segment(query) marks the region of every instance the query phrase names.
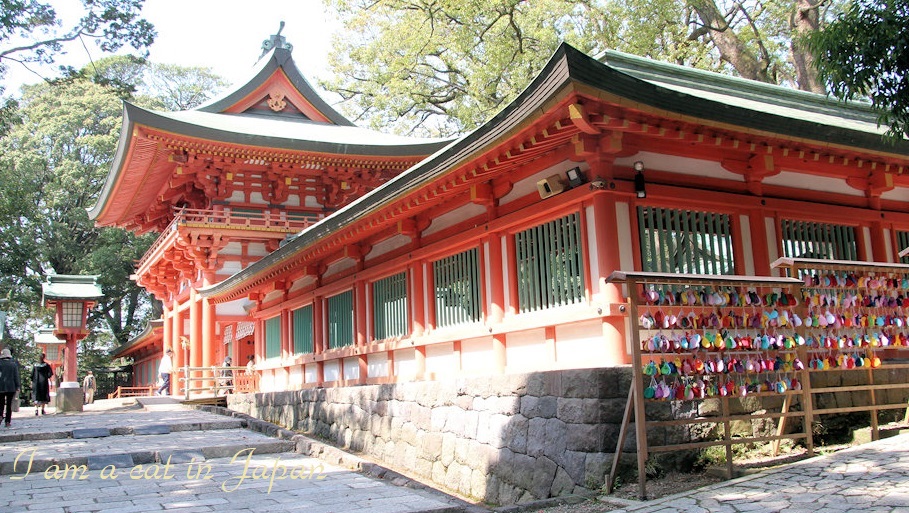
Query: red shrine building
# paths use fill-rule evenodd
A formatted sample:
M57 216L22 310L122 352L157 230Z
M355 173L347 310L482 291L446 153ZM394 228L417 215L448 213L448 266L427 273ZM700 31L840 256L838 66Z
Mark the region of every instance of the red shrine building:
M612 52L593 58L563 44L524 92L484 125L453 141L404 138L356 127L321 99L298 71L282 39L276 35L250 81L200 108L181 112L154 112L127 104L115 163L91 215L97 224L161 234L137 266L136 281L164 303L164 317L116 353L135 359L136 385L151 382L164 347L175 348L175 366L211 366L230 355L238 366L253 354L262 391L438 379L447 377L612 366L630 363L621 290L605 279L615 270L774 276L770 263L782 256L896 262L909 240L909 140L884 141L874 113L862 104L842 104L817 95Z

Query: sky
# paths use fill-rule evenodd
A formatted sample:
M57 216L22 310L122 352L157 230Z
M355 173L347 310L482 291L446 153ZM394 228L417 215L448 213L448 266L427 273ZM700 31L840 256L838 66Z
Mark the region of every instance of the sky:
M209 67L233 84L249 78L260 55L262 42L278 31L282 20L286 23L281 35L293 46L294 61L314 87L318 79L329 77L327 60L332 34L339 26L333 14L325 12L322 0L145 0L142 16L154 25L157 32L155 43L150 47L149 60L159 63ZM59 65L64 64L79 68L106 55L89 40L85 46L77 42L66 45L66 54L59 57L55 65L35 69L44 77L53 78ZM15 94L20 85L40 82L42 78L16 63L10 63L4 82L7 92ZM60 16L71 24L78 19L79 0L49 0Z

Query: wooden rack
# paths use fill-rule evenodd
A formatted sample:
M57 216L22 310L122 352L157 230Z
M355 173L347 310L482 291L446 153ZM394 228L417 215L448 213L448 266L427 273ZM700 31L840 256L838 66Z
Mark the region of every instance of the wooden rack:
M771 264L772 267L784 270L788 276L802 280L804 295L810 298L812 291L845 292L879 297L892 291L909 299L909 265L891 263L832 260L801 258L780 258ZM869 411L872 441L880 438L878 413L885 410L906 409L907 405L905 400L898 402L882 402L877 393L881 391L909 389L909 383L875 384L875 367L857 369L834 368L827 371L857 373L865 378L865 383L812 388L809 395L810 403L814 404L816 395L825 394L840 394L867 391L870 404L859 406L849 406L817 408L812 409L815 416ZM884 332L901 332L909 334L909 306L854 306L839 310L867 314L898 314L902 319L900 327L889 324L850 329L872 336ZM875 290L855 284L831 283L808 284L805 276L818 276L820 281L823 276L832 274L841 275L846 274L870 280L875 278L899 280L899 287L879 287ZM907 346L879 346L873 350L881 355L882 365L886 370L909 369L909 363L904 362L909 350ZM909 409L905 418L909 422ZM806 304L806 311L812 307Z
M900 297L909 297L909 265L825 260L783 258L772 265L786 270L787 277L688 275L642 272L613 272L607 281L624 285L624 294L628 299L626 313L630 321L626 331L632 357L633 376L611 471L607 480L607 494L612 492L621 452L633 415L635 420L639 497L646 498L646 461L652 453L725 446L727 474L733 476L732 446L739 444L757 442L772 442L776 454L781 439L804 439L809 456L813 454L812 425L816 416L866 411L871 413L872 439L879 438L877 413L886 409L906 409L906 401L881 403L875 392L909 388L909 383L875 384L874 369L908 369L909 364L892 361L902 353L909 353L909 344L889 347L872 347L866 342L870 337L893 332L894 325L875 332L878 327L822 328L812 325L812 315L817 316L820 305L812 304L821 289L841 289L855 294L868 293L867 287L819 286L813 280L815 274L837 272L865 280L871 277L899 279ZM785 350L787 354L794 355L802 363L803 369L786 372L799 376L800 390L756 393L748 396L783 396L781 411L747 415L732 415L729 402L740 399L737 393L715 397L683 399L690 401L719 400L719 414L715 416L665 420L647 420L647 406L664 402L645 398L644 361L655 357L655 353L643 351L641 334L660 330L639 324L641 309L652 310L656 308L717 310L755 310L754 306L727 304L686 306L649 304L642 296L649 290L668 292L695 290L737 290L741 293L775 291L778 295L788 294L797 299L797 304L761 306L756 308L783 308L799 317L801 324L787 326L788 335L803 342ZM722 439L651 446L647 439L648 428L690 425L709 422L722 427ZM831 306L841 316L889 314L888 322L901 316L902 328L909 338L909 299L904 307L876 307L852 304ZM833 367L810 369L809 363L822 360L819 355L828 351L844 358L849 353L861 353L878 358L876 367L846 368ZM776 435L746 438L732 437L731 423L756 418L777 419ZM842 395L867 391L869 405L816 408L816 398L823 394ZM852 372L852 376L863 376L866 382L813 388L810 375L820 373L828 376L838 372ZM864 343L869 347L812 347L835 335L839 337L867 337ZM787 420L794 417L802 419L800 431L786 433ZM832 302L837 296L828 292L823 295ZM750 328L755 332L765 331L766 326ZM802 411L791 411L796 400Z
M806 370L796 371L804 389L793 391L750 394L784 396L781 412L750 415L731 415L730 401L738 400L738 394L688 400L718 399L720 407L719 415L686 419L648 420L647 406L658 402L645 397L643 362L653 356L643 353L641 335L644 330L638 323L644 290L711 290L737 290L745 295L750 291L764 295L775 291L799 297L802 281L790 278L735 276L682 275L665 273L616 271L609 276L608 282L625 284L624 294L628 299L626 312L630 321L626 331L631 348L633 375L612 467L607 482L607 494L612 492L619 461L633 413L635 424L639 496L646 499L646 462L651 453L703 448L713 446L726 446L727 473L732 476L732 445L743 443L777 441L781 439L805 439L809 451L813 450L809 418L811 411L790 411L792 397L803 394L809 380ZM701 424L715 423L724 429L721 440L699 441L651 447L647 439L648 428ZM732 438L731 422L756 418L778 419L777 436ZM802 432L789 434L783 432L784 421L790 417L804 417ZM743 308L735 305L702 305L670 306L667 308L700 309L708 311ZM644 307L650 309L656 307L645 303ZM749 310L759 308L748 306ZM799 357L804 358L800 350Z

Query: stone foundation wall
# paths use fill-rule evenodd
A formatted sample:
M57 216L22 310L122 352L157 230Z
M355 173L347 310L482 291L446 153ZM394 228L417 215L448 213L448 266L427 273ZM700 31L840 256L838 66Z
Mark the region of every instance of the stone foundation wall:
M463 494L495 504L509 504L580 491L601 485L610 466L632 376L629 367L559 371L453 380L234 395L229 398L230 409L322 438ZM628 439L629 450L634 450L634 437Z
M600 488L611 466L631 380L630 367L556 371L452 380L230 395L227 404L233 410L326 440L338 446L367 455L394 469L404 471L448 489L493 504L511 504ZM649 419L717 415L718 399L705 401L649 403ZM715 425L705 424L695 431L685 427L648 430L650 444L663 445L682 442L692 438L710 438L717 434ZM772 396L735 401L737 413L779 408L782 397ZM734 425L735 433L750 436L776 431L772 422L761 421ZM858 378L854 375L838 376L834 373L813 373L812 384L817 387ZM636 446L633 426L622 449L632 463ZM852 405L862 403L865 394L845 394L834 400Z

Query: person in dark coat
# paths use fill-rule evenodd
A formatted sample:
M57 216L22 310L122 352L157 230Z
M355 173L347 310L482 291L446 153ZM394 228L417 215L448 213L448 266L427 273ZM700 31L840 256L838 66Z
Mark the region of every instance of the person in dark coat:
M35 407L35 414L37 417L40 407L40 414L45 415L45 407L50 401L50 380L53 376L53 369L45 360L46 356L42 353L39 357L39 363L33 366L31 377L33 385L33 399Z
M9 428L11 423L12 405L13 399L20 389L21 385L18 363L13 360L9 348L4 348L0 353L0 417L2 417L5 423L5 427Z

